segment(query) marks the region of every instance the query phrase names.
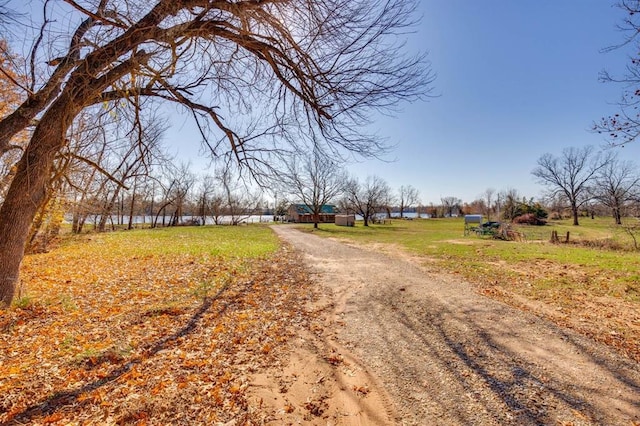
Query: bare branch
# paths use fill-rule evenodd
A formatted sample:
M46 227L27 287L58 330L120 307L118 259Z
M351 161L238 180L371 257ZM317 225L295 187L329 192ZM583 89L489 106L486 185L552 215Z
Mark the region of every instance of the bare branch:
M96 169L110 180L115 183L119 186L124 189L130 189L122 182L116 178L98 164L89 159L86 158L73 153L68 153L67 155L72 158L76 159L85 163Z

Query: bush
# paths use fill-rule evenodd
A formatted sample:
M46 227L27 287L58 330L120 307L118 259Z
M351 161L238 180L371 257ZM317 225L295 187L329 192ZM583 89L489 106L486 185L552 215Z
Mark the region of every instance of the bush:
M533 213L527 213L522 215L518 216L513 219L513 222L517 224L524 224L540 226L547 224L545 219L538 217Z

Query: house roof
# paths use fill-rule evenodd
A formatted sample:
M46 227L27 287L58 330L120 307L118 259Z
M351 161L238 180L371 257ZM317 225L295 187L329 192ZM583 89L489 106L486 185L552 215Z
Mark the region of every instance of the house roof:
M310 206L303 204L292 204L298 214L312 214L313 212ZM323 214L336 214L338 211L335 205L326 204L321 206L320 213Z

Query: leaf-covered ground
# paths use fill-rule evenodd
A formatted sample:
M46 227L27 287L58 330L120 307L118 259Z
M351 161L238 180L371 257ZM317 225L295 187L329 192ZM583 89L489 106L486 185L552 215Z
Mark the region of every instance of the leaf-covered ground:
M211 250L202 242L203 250L161 250L169 241L141 236L130 240L100 236L74 241L49 253L26 257L22 267L23 296L14 307L0 312L0 424L223 424L234 419L240 424L258 423L258 414L248 405L246 395L249 374L273 364L294 335L296 326L307 324L306 305L312 297L308 279L294 255L284 247L275 251L274 236L256 236L257 252L238 258ZM193 235L171 237L191 239Z

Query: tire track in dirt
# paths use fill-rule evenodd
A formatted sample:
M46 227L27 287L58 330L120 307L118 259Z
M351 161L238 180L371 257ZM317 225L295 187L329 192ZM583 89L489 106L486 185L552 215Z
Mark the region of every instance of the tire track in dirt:
M531 425L548 424L571 425L640 425L640 366L606 347L542 319L474 293L471 286L450 275L427 272L411 262L298 231L290 226L273 226L274 231L304 255L305 261L329 299L326 303L334 309L332 317L327 318L322 335L316 336L333 346L333 352L351 352L356 359L351 362L376 376L372 381L383 384L383 389L376 389L375 383L369 395L361 399L364 413L376 408L385 413L396 413L390 417L381 416L377 421L390 424L423 425ZM341 418L336 416L331 424L367 424L362 417ZM373 393L377 402L365 408L365 402ZM320 344L307 349L325 351ZM388 409L385 402L389 398L394 409Z

